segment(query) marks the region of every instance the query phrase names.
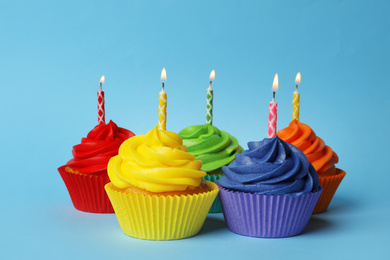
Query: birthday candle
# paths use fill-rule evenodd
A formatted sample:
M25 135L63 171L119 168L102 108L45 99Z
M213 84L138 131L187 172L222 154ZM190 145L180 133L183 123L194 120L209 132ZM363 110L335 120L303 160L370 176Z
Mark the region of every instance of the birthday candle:
M166 79L166 72L165 68L163 68L161 73L162 89L160 93L159 94L159 116L158 129L162 130L166 130L166 125L167 115L166 111L167 105L167 95L164 89L164 83Z
M272 101L269 104L269 111L268 130L268 138L272 138L276 136L276 132L277 112L277 104L275 101L275 93L278 89L278 74L275 74L275 75L272 87L273 95Z
M212 111L213 113L213 96L212 81L214 80L215 76L215 70L212 70L209 77L210 81L209 88L208 86L207 93L207 97L206 104L207 102L206 115L206 123L212 125L213 116Z
M295 120L299 121L299 117L300 99L300 94L298 91L298 86L301 80L301 75L299 71L298 74L297 73L295 81L296 85L296 89L293 93L293 120Z
M104 91L102 91L102 85L105 81L105 76L103 75L100 80L100 89L97 93L98 99L98 124L105 124L105 110L104 103L105 105L104 95Z

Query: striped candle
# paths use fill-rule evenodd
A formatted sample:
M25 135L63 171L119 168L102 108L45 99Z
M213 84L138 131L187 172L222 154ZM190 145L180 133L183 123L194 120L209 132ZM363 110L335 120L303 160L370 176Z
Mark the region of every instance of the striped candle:
M272 87L273 95L272 101L269 104L269 111L268 130L268 138L271 138L276 137L276 133L277 127L276 128L277 116L277 104L275 101L275 94L278 89L278 74L275 74L275 75Z
M161 92L159 94L159 114L158 129L162 130L166 130L166 125L167 115L166 111L167 105L167 95L164 89L164 82L166 79L166 71L164 67L161 73L162 88Z
M207 90L206 111L206 124L208 124L212 125L213 117L213 96L212 81L214 80L215 76L215 70L211 70L210 77L209 76L210 82L209 86Z
M293 93L293 120L295 120L299 121L299 117L300 101L300 94L298 91L298 86L301 80L301 75L299 71L298 73L295 80L296 85L296 89Z
M277 128L276 126L277 118L277 103L273 101L272 100L269 104L269 111L268 130L268 138L272 138L276 136L276 132Z
M97 93L98 101L98 124L105 124L105 109L104 105L105 103L104 96L104 92L102 89L102 85L105 81L105 76L103 75L100 80L100 89Z

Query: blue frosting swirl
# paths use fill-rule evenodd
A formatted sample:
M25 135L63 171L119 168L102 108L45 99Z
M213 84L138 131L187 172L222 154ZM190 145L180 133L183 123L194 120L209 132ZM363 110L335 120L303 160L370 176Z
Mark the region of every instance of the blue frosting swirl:
M319 191L319 182L317 173L302 151L290 144L285 142L278 137L273 138L266 138L262 141L248 143L249 150L244 151L242 154L236 154L235 160L228 166L223 166L222 168L225 175L218 181L222 187L238 191L262 194L278 195L283 194L293 197L297 197L303 194Z

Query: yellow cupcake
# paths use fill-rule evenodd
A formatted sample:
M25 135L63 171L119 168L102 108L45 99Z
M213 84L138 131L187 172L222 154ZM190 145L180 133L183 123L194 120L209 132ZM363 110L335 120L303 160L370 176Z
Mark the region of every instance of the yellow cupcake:
M110 159L107 169L111 183L106 184L105 188L112 204L120 225L124 233L132 237L151 240L168 240L185 238L197 234L201 228L209 210L219 190L214 183L201 180L207 174L200 170L203 162L195 160L195 156L187 153L187 149L182 143L182 139L176 133L164 130L159 130L155 127L145 135L139 135L125 141L119 149L118 155Z

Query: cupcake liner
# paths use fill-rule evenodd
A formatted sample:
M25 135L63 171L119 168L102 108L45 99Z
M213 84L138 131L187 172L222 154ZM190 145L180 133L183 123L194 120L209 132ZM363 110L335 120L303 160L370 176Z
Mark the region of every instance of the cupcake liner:
M218 194L212 205L210 209L209 213L221 213L222 211L221 203L220 202L219 196ZM222 177L224 175L219 174L215 175L209 175L209 174L205 176L202 178L208 181L214 182Z
M105 185L110 182L107 174L99 176L76 173L69 172L64 169L68 166L64 165L66 166L61 166L58 170L67 188L72 201L75 208L81 211L89 212L94 213L114 213L114 211L110 201L104 189Z
M346 172L340 169L336 168L336 174L334 175L329 175L323 176L319 175L319 182L322 187L323 187L323 191L314 209L313 214L321 213L325 211L328 207L336 191L342 180L346 174Z
M244 236L268 238L277 238L293 236L297 235L303 232L309 220L315 205L322 191L322 187L316 192L305 194L295 198L284 195L274 195L256 194L234 191L224 188L218 185L220 189L220 196L224 217L228 228L233 232Z
M186 238L196 235L200 230L204 222L208 212L219 190L217 186L211 182L206 183L211 191L194 195L180 196L156 196L132 194L119 191L115 189L112 183L108 183L105 188L114 208L119 223L122 230L126 235L140 239L155 240L170 240Z

